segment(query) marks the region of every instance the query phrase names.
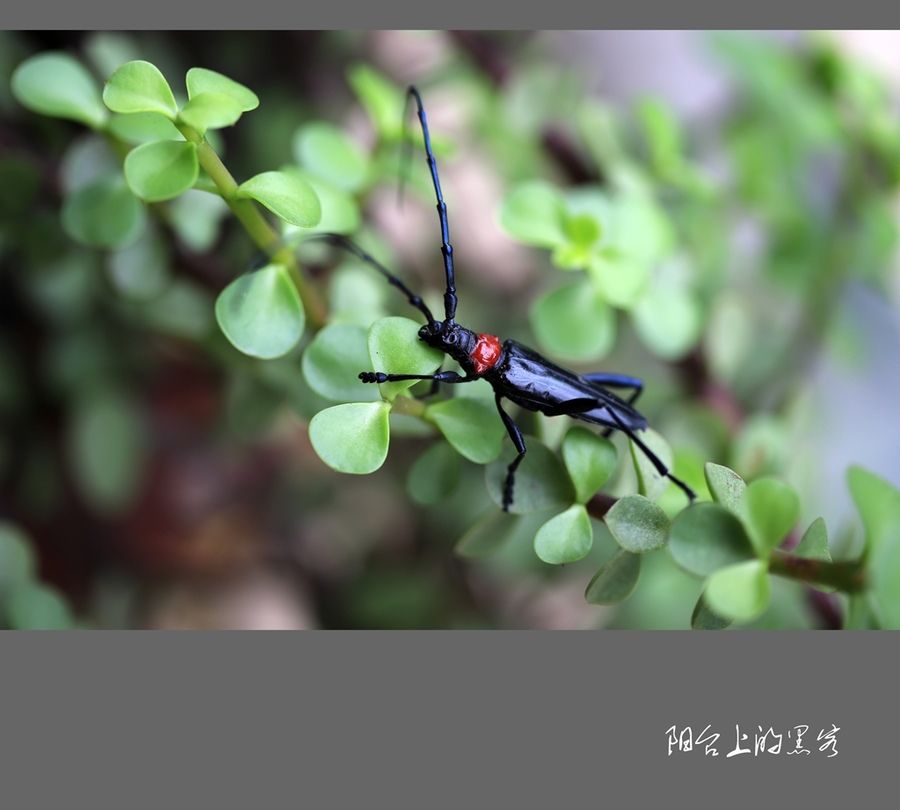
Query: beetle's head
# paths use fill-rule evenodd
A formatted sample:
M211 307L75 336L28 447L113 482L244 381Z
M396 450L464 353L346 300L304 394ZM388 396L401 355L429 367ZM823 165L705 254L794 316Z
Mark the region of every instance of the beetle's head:
M418 333L418 338L428 345L449 355L460 363L468 362L476 340L476 336L472 331L461 326L453 321L434 321L421 327Z

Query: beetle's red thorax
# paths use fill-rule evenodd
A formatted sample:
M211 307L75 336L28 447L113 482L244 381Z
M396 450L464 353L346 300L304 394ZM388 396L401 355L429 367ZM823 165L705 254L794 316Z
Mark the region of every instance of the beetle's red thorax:
M476 374L483 374L495 365L501 354L501 343L498 337L486 334L478 334L476 343L470 357L474 365Z

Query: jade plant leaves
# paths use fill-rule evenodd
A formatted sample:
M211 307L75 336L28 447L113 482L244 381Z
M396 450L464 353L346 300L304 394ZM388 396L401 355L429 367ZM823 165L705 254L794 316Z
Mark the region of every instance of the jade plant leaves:
M669 519L660 507L643 496L633 495L620 498L606 514L604 519L613 536L621 547L633 553L642 553L662 547L666 543L669 529Z
M752 560L722 568L711 575L704 593L704 597L712 611L722 617L736 621L746 622L755 618L764 611L768 604L770 596L770 584L765 562L758 560Z
M310 441L319 457L329 466L339 472L355 474L367 474L373 472L381 467L387 455L389 442L389 423L390 403L380 401L369 403L350 403L338 405L319 412L311 420L309 426Z
M548 293L538 299L531 312L530 321L541 346L559 357L574 361L595 359L609 352L615 340L616 328L614 312L599 295L587 279L582 278Z
M351 324L329 324L318 332L304 353L302 361L302 372L306 381L315 392L330 400L350 402L376 401L379 397L377 386L364 384L357 376L360 372L368 369L370 362L367 341L367 333L364 328Z
M427 415L437 426L451 445L464 457L476 463L484 464L495 459L500 452L506 432L493 404L483 400L470 397L457 397L436 403L428 408Z
M795 524L799 513L799 501L795 492L785 484L773 478L762 478L754 481L748 485L741 499L740 512L759 556L766 557L771 550L778 546Z
M537 532L534 539L535 552L540 559L550 564L563 564L578 561L590 552L593 541L593 533L588 514L584 506L580 504L573 504L570 508L555 516L542 525Z
M94 128L102 127L109 116L102 103L99 88L91 75L81 63L65 53L46 52L27 59L14 72L11 81L12 93L21 104L31 110L45 115L74 120Z
M368 370L379 372L421 375L426 375L435 371L444 357L442 353L428 346L417 337L420 324L407 318L399 317L389 317L380 320L373 324L369 331L368 344L371 366ZM416 380L385 383L380 386L382 395L390 399L416 384Z
M305 325L305 314L301 300L283 265L271 263L257 271L243 275L231 282L218 297L215 308L217 320L223 332L236 348L248 355L268 359L282 356L292 349L300 339Z
M234 195L238 198L254 199L285 221L293 225L304 227L314 227L321 219L321 209L319 199L310 184L298 172L268 171L254 176L240 185Z
M752 558L754 554L754 549L740 520L732 513L718 504L706 503L697 503L681 512L672 522L669 534L669 550L675 561L687 571L702 576L708 575L721 568Z
M607 439L592 432L586 428L577 426L570 429L563 440L562 451L564 462L575 487L576 500L581 503L588 501L607 481L615 469L617 458L615 446Z
M140 235L145 226L146 215L142 206L120 177L104 177L80 189L66 198L62 211L62 223L65 230L71 237L88 246L104 248L115 248L124 247L134 242Z
M515 514L524 514L546 509L561 508L571 504L574 497L574 489L563 465L556 454L535 438L525 437L527 452L516 472L514 496L510 511ZM502 494L508 464L517 453L512 446L506 445L499 459L489 464L485 470L485 478L489 495L498 506L502 505Z
M592 604L608 605L617 604L629 596L636 586L639 578L641 565L641 556L622 549L605 564L601 567L588 584L585 593L585 600Z
M103 101L112 112L125 113L159 113L171 119L175 118L178 108L172 91L164 76L155 65L143 60L136 60L124 64L112 74L103 90Z
M229 98L241 112L249 112L259 107L259 100L255 93L245 86L218 72L204 68L196 67L189 69L186 75L186 86L190 100L195 100L199 95L212 94Z
M293 143L295 155L299 163L312 173L339 189L352 192L360 189L365 182L368 174L367 160L361 149L338 128L323 122L316 122L303 127L295 134Z
M191 188L197 179L199 171L196 144L184 141L157 141L144 144L135 148L127 155L124 165L125 178L132 191L139 197L149 202L156 202L174 198Z

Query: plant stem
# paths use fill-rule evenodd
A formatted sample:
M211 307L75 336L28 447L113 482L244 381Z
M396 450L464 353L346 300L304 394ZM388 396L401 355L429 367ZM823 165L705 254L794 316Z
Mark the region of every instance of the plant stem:
M774 550L769 562L769 571L774 574L799 581L830 586L847 593L861 592L866 586L865 570L861 561L843 561L835 562L801 557L781 550Z
M283 244L278 234L252 200L237 198L238 184L211 145L191 127L181 124L176 124L186 139L196 144L199 163L207 173L224 200L257 246L274 261L286 267L304 304L310 325L315 329L321 328L326 323L326 307L317 289L302 272L291 250Z

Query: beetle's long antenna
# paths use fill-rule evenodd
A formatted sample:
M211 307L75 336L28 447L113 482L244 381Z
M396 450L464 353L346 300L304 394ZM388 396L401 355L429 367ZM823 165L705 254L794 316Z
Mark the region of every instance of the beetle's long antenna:
M457 304L453 258L453 249L451 245L446 205L443 198L435 158L432 149L426 115L421 97L415 86L410 86L407 91L406 101L408 106L410 96L415 99L418 117L422 128L427 161L431 175L437 200L437 206L442 236L442 244L441 248L446 278L446 290L444 295L445 309L445 321L450 324L454 321ZM404 121L406 115L404 110Z
M364 249L344 235L332 233L314 234L303 241L311 241L316 240L325 241L354 255L380 272L388 281L392 285L399 289L406 297L410 304L418 309L426 318L430 326L435 320L430 310L421 297L413 292L395 275Z

